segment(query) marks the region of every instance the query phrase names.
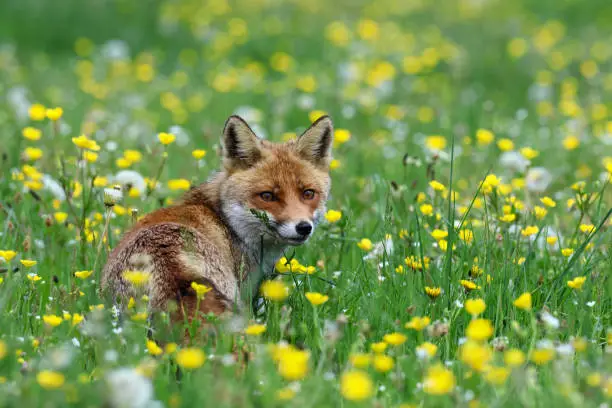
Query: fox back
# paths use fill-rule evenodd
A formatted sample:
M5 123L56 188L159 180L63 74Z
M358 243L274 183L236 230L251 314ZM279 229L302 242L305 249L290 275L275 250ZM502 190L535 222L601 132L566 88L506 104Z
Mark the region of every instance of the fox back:
M177 205L155 211L147 215L129 230L111 253L103 271L102 286L121 304L138 293L125 276L126 271L142 271L150 274L144 289L148 297L151 310L170 310L173 319L194 318L199 312L220 314L240 307L243 298L255 295L264 276L273 273L274 266L286 247L301 245L308 240L325 211L325 205L330 189L329 169L333 132L332 120L326 116L316 121L298 138L282 144L259 139L244 120L237 116L230 116L225 125L222 138L222 169L205 183L190 190ZM199 302L192 282L205 285L212 289Z

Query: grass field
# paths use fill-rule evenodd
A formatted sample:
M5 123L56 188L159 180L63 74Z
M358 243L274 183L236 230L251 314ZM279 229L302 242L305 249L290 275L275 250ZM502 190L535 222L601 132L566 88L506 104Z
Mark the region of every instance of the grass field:
M465 0L409 1L237 0L65 1L3 0L0 15L0 207L0 406L13 407L176 407L361 406L394 407L603 406L612 399L612 185L612 6L608 0ZM148 341L146 297L135 299L122 317L98 293L100 272L109 250L138 216L174 201L191 185L204 181L219 166L218 147L223 123L232 112L244 116L261 136L277 141L293 138L324 112L332 116L336 127L332 194L325 220L307 245L288 252L266 294L266 308L214 322L212 331L184 345L162 321ZM104 190L118 184L122 186L125 198L113 207L104 207ZM173 133L173 143L161 144L159 133Z

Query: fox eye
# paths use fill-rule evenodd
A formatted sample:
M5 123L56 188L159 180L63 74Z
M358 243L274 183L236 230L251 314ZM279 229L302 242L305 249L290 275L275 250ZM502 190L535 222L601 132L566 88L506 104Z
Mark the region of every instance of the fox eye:
M304 199L306 200L310 200L314 199L315 195L315 191L311 189L305 189L302 194Z
M274 194L274 193L268 191L264 191L259 194L260 198L264 201L269 202L277 200Z

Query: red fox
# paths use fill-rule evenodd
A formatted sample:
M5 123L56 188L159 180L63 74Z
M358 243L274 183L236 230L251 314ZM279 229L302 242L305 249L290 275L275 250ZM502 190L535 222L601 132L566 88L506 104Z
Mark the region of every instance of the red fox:
M171 303L175 302L177 307L171 314L172 321L186 317L190 320L197 316L196 306L203 313L220 314L240 307L243 300L256 294L262 280L274 271L274 266L287 247L304 244L312 234L315 227L324 214L331 183L329 175L334 124L328 116L320 117L298 138L282 144L274 143L258 138L246 122L238 116L231 116L225 123L222 139L222 170L213 176L206 182L190 190L177 205L155 211L147 215L128 231L110 255L102 274L102 287L122 303L135 294L135 290L124 277L124 272L134 270L149 272L149 277L146 286L150 309L154 311L168 310ZM212 289L199 303L191 283L204 284Z

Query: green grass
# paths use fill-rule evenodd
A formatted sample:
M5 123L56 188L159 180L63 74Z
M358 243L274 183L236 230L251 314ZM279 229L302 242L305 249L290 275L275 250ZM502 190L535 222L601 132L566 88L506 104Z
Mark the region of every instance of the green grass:
M610 7L607 1L465 1L409 2L235 1L162 1L47 2L7 0L0 18L0 153L0 250L17 252L13 259L0 263L0 406L109 406L143 394L152 383L153 399L168 407L202 406L402 406L599 406L612 397L611 250L612 93ZM314 274L288 273L275 278L292 288L288 299L229 319L212 319L214 330L177 347L201 350L207 357L201 368L177 371L178 351L166 351L155 357L147 347L146 300L140 299L120 320L98 293L99 274L108 253L133 222L129 208L141 215L176 200L182 192L168 189L168 180L183 178L192 183L203 182L219 165L218 146L224 119L238 110L270 138L279 142L286 132L300 133L318 111L330 113L337 129L347 129L351 139L333 148L339 167L332 169L333 189L327 208L343 212L340 221L320 225L310 243L286 254L315 269ZM108 240L98 249L107 218L101 186L91 187L94 177L108 177L108 188L128 148L143 155L128 168L159 182L150 195L128 196L110 212ZM463 306L468 299L482 299L487 307L480 317L491 323L493 333L481 342L464 344L472 318ZM373 387L362 402L353 401L341 386L343 374L363 372ZM102 146L95 162L78 167L82 153L71 141L83 132ZM26 112L32 103L64 108L59 122L32 120ZM512 140L511 152L530 147L540 153L521 168L518 155L508 164L501 161L504 139ZM184 329L158 316L153 337L162 347ZM406 335L405 343L386 346L394 367L381 367L388 360L370 350L391 332ZM57 202L52 191L38 184L45 174L62 184L68 198ZM441 386L450 374L434 372L439 363L445 364L457 384L432 395L432 380ZM120 368L127 368L133 390L120 390L111 385ZM156 135L180 124L176 142L163 148ZM126 58L113 61L107 57L115 38L129 49ZM505 359L508 349L519 349L527 361L511 368ZM422 332L404 326L414 317L429 317L430 323ZM532 310L520 310L513 302L526 291L532 295ZM416 349L426 341L438 347L433 358L422 358ZM304 295L315 291L330 297L326 303L314 307ZM44 387L45 371L62 375L63 385ZM27 125L42 130L41 140L31 141L21 135ZM266 332L258 336L244 334L248 325L265 324ZM551 176L550 183L535 189L540 167ZM30 161L23 153L29 148L41 148L42 158ZM435 229L448 232L446 248L431 235ZM53 328L43 317L69 315ZM376 249L373 254L357 245L366 237ZM424 287L441 288L440 296L430 299ZM579 290L567 284L579 276L586 279ZM538 355L555 350L550 361L538 363ZM192 158L194 148L208 151L203 160ZM551 196L557 206L547 208L540 199ZM288 350L273 353L281 341L293 346ZM85 280L73 274L82 270L94 270ZM438 192L429 185L434 179L445 186ZM538 227L530 238L523 235L529 225ZM478 289L466 290L460 281L472 282ZM72 326L73 314L85 319ZM28 268L19 260L37 261Z

